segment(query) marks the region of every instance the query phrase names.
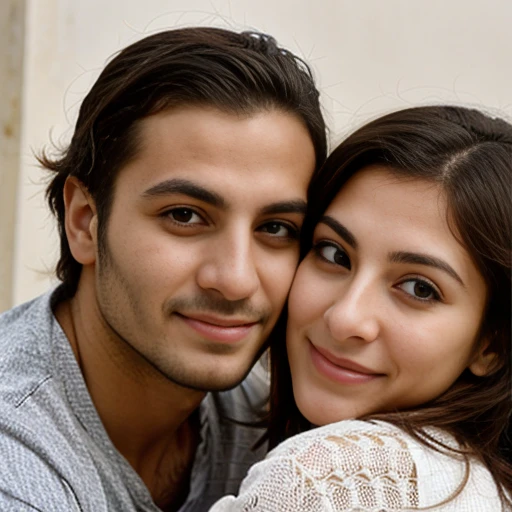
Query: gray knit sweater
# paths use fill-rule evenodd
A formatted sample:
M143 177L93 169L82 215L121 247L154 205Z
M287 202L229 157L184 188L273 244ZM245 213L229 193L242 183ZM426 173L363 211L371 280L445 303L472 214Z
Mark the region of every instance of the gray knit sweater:
M5 512L105 512L158 511L144 483L111 442L96 411L68 341L51 310L52 293L48 294L0 315L0 511ZM179 512L203 512L222 495L235 493L249 466L264 457L265 445L255 452L250 448L262 434L261 430L242 426L226 420L226 416L249 421L254 419L250 412L261 406L268 391L268 383L264 369L258 364L243 384L232 391L207 395L200 407L202 441L195 456L189 497Z

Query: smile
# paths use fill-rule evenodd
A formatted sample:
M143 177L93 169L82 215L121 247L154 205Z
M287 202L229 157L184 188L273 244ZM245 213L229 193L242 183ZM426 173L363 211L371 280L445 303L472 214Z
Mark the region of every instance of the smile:
M309 341L310 356L314 366L319 373L331 380L344 384L363 384L384 376L384 374L378 373L354 362L346 359L336 357L323 349L316 347Z
M228 344L240 342L250 334L256 327L259 323L251 320L226 318L224 317L216 317L208 315L201 315L187 316L177 313L176 316L182 320L185 324L197 333L208 340Z

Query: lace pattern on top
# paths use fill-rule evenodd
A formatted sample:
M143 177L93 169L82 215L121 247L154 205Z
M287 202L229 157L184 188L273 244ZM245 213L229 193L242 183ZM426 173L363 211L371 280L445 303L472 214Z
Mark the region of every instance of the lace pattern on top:
M404 438L398 432L384 431L337 433L305 439L307 435L299 436L300 442L294 443L292 439L277 448L269 458L274 460L268 467L260 469L266 474L254 474L262 471L251 471L241 489L244 503L238 502L237 509L245 512L264 511L295 511L308 512L346 510L357 511L373 511L414 509L419 507L417 472L415 464ZM254 489L250 488L255 481Z

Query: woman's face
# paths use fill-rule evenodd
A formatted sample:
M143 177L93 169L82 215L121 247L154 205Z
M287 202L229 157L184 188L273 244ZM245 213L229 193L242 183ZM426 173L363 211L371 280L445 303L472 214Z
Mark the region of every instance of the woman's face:
M299 267L290 295L287 345L296 402L303 415L314 424L320 425L373 413L409 408L432 400L448 389L466 368L478 375L484 375L493 355L480 350L475 354L476 340L486 301L486 284L466 250L456 241L447 224L445 195L439 186L423 180L398 178L383 167L372 166L358 172L337 195L314 232L313 248Z

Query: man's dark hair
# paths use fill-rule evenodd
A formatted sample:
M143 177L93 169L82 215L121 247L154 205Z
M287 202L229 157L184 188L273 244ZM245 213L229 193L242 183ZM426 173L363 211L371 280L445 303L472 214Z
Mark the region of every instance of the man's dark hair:
M267 35L251 32L238 33L216 28L184 28L161 32L142 39L121 51L105 68L83 101L70 145L53 158L44 153L38 158L43 167L55 173L46 191L48 202L58 221L61 254L56 271L63 283L62 292L65 298L75 294L82 267L71 254L65 231L63 190L66 179L70 176L78 178L95 200L98 218L98 243L103 244L112 200L115 181L118 172L138 151L138 122L146 117L176 106L195 105L214 107L229 113L247 115L263 110L278 109L294 115L305 124L315 149L317 168L323 163L327 152L326 131L319 101L319 95L307 64L289 51L279 47L274 39Z

